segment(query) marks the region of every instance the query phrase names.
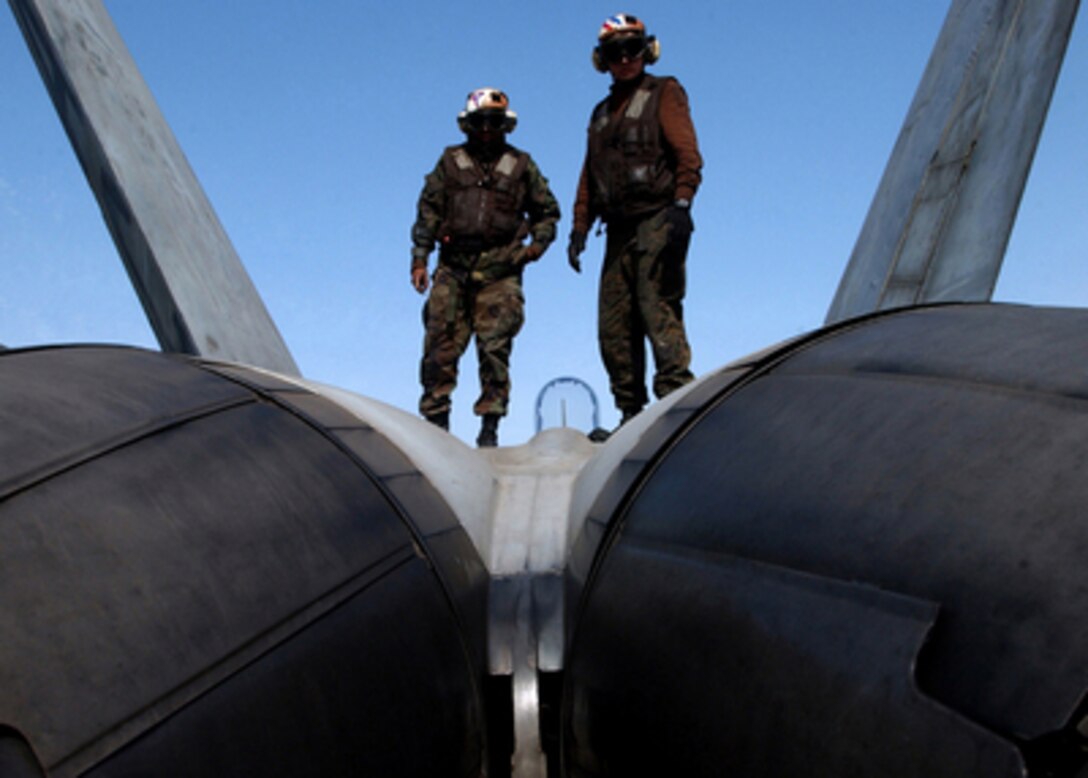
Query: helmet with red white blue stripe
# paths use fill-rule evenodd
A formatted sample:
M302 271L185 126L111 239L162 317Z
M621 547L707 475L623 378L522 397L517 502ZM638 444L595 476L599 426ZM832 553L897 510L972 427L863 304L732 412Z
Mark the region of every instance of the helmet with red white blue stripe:
M660 44L655 36L647 36L645 22L631 14L619 13L605 19L598 32L598 44L593 51L592 58L595 68L601 72L608 72L608 60L606 48L610 44L631 39L644 42L644 47L641 52L641 57L646 64L652 64L658 60L660 55Z
M646 33L645 23L633 15L621 13L609 17L604 20L598 34L598 42L602 43L611 38L618 35L637 35L645 37Z

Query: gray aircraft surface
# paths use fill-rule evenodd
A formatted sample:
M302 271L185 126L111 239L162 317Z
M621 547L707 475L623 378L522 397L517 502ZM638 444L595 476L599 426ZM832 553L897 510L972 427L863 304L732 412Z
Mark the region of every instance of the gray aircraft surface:
M823 328L720 368L658 402L599 445L570 429L544 429L526 445L478 451L406 412L302 377L99 0L9 0L163 350L94 346L0 349L0 777L31 776L685 776L1088 777L1088 366L1088 311L989 303L1079 3L1068 0L954 0Z

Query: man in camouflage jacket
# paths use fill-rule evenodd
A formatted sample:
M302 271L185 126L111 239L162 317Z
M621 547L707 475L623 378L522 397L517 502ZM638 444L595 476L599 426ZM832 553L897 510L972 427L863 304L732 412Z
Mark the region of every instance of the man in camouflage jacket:
M473 91L457 120L468 142L446 148L433 171L426 177L412 234L412 285L421 294L432 288L424 309L425 334L421 372L423 392L419 408L424 418L448 430L452 394L457 383L458 363L473 334L476 341L481 392L473 411L482 418L478 446L496 446L499 419L507 413L510 389L509 364L513 341L523 322L524 302L521 280L525 265L540 258L555 237L559 208L545 178L528 154L506 143L506 136L517 123L505 94L491 87ZM428 258L437 242L440 251L433 277L428 274Z

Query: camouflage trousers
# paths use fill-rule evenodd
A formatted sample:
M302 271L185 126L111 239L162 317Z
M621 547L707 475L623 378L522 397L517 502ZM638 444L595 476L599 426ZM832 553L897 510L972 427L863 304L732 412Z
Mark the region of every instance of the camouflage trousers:
M506 415L510 391L509 364L513 341L524 321L524 299L519 275L515 274L494 281L481 283L469 281L460 273L440 264L434 275L432 288L424 309L425 334L420 374L423 391L419 407L422 415L429 416L448 411L451 406L451 396L457 384L459 360L473 335L476 342L481 392L473 411L478 415L493 414Z
M610 379L610 386L616 405L623 412L638 412L647 402L645 340L649 340L656 370L653 380L653 393L660 398L692 380L690 347L685 333L682 304L686 285L686 257L690 235L671 239L666 210L639 221L609 224L599 292L598 335L601 354Z

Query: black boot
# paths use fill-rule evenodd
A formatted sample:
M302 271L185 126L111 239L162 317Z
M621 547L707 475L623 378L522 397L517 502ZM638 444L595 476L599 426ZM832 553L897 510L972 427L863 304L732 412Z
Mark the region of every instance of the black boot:
M602 443L608 440L612 433L608 430L601 427L596 427L588 433L588 437L591 442L598 443Z
M496 447L498 442L497 432L500 416L496 414L485 414L482 418L481 429L477 439L477 446L481 448L488 447Z
M621 418L619 426L622 426L627 423L640 413L642 409L639 407L621 408Z
M431 423L440 428L447 431L449 430L449 411L445 411L430 415L423 417Z

